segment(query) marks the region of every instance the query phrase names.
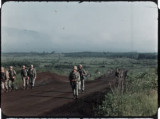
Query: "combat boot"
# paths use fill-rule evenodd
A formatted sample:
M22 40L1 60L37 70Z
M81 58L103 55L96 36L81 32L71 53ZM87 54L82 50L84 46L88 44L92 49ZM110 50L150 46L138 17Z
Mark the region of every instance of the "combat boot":
M6 94L8 91L8 89L6 89L5 92Z
M75 101L76 97L76 96L74 96L73 98Z
M78 96L76 94L76 99L78 99Z
M84 93L84 90L81 90L81 93Z

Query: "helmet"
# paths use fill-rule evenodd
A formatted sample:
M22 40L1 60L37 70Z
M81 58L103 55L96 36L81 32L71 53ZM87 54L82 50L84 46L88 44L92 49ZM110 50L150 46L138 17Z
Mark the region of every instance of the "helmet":
M80 67L82 67L81 63L79 66Z
M1 67L1 71L4 71L4 67Z
M73 69L76 70L77 70L77 66L74 66Z
M13 69L13 66L8 67L11 69Z

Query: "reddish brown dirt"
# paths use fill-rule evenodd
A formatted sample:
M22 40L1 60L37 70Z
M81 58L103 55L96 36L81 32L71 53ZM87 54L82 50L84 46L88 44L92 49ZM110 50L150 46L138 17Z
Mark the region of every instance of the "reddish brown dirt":
M86 90L83 94L79 94L79 99L77 100L73 100L73 96L71 88L69 82L68 77L62 76L57 75L57 74L46 72L41 72L43 73L39 73L36 81L36 85L37 86L32 89L24 90L18 90L11 92L7 93L3 93L1 96L1 103L2 113L7 116L26 116L24 117L31 116L78 116L89 115L93 115L93 113L92 106L98 103L103 98L101 98L103 94L106 90L109 90L110 84L113 85L115 84L114 74L111 74L103 76L93 81L86 81Z

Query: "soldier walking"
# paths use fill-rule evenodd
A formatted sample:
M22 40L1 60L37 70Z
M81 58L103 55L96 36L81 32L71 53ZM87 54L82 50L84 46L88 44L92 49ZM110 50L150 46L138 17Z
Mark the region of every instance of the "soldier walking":
M16 78L16 72L13 68L13 66L10 66L8 71L9 75L9 79L8 84L10 91L14 90L15 89L14 84L14 82Z
M81 64L80 63L78 71L80 75L80 82L81 80L80 85L81 92L84 92L85 86L85 78L87 74L85 70L83 68Z
M74 99L78 99L78 92L80 79L80 75L78 71L77 73L77 66L74 66L73 71L70 73L69 78L72 89L73 93Z
M36 75L36 69L32 67L34 66L32 65L31 65L28 71L29 81L31 88L32 89L33 88L35 84L36 77L37 73Z
M9 75L7 70L5 71L4 67L1 67L1 84L2 92L8 92L8 85Z
M24 90L27 89L27 88L29 84L29 82L27 74L28 73L26 67L25 69L25 65L23 65L21 71L21 75L23 83L23 88Z

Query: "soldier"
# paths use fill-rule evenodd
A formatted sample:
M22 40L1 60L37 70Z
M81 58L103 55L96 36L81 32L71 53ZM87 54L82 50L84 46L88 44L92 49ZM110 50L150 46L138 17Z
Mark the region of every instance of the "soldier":
M29 82L27 74L27 68L26 70L25 65L23 65L21 71L21 75L23 83L23 88L26 89L27 89L27 88L29 84Z
M78 71L77 73L77 66L74 66L73 71L70 73L69 78L72 89L73 93L74 99L78 99L78 92L80 79L80 75Z
M10 91L14 90L15 86L14 88L14 82L16 78L16 72L17 71L13 70L13 66L10 66L8 71L9 75L9 79L8 83Z
M81 64L80 63L78 71L80 75L80 79L81 83L80 82L81 86L80 85L81 92L84 92L85 84L84 80L87 74L85 70L83 69Z
M117 67L115 74L116 78L119 78L119 69Z
M8 84L9 76L8 71L5 71L4 67L1 67L1 84L2 92L8 92Z
M124 81L127 77L128 70L125 70L123 75L124 77Z
M36 69L32 67L34 66L32 65L31 65L28 71L29 81L31 88L32 89L33 88L35 83L36 77L37 73L36 75Z

